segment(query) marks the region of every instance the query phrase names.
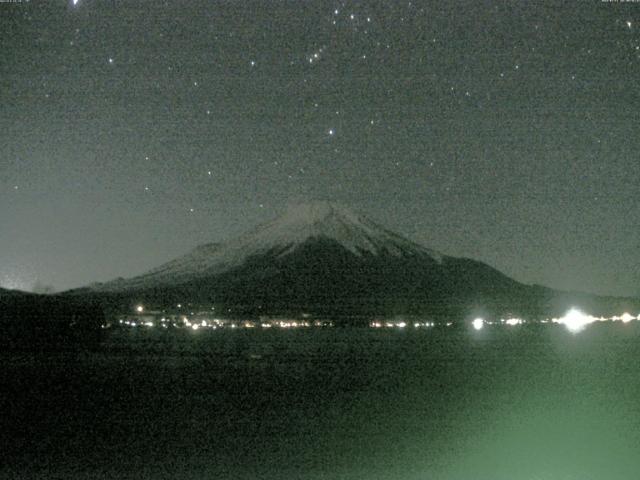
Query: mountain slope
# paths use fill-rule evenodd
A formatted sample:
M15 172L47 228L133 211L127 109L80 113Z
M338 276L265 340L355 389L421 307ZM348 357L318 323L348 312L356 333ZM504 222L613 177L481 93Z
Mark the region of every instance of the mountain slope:
M593 314L611 313L613 306L629 304L625 300L564 293L540 287L521 284L482 262L443 255L400 236L341 206L326 201L293 207L282 216L257 228L238 238L224 243L203 245L189 253L137 277L94 285L75 293L98 297L109 310L130 309L133 302L142 302L168 309L174 308L178 303L204 307L217 306L216 311L241 315L272 315L309 313L335 317L354 317L403 314L427 314L435 317L459 318L477 314L495 316L515 315L536 318L560 314L577 301L590 306Z
M267 255L279 258L285 257L307 242L314 239L330 239L355 256L386 254L397 257L422 257L441 262L442 255L408 240L341 206L327 202L318 202L289 209L284 215L255 229L247 234L224 244L209 244L198 247L188 254L158 267L140 276L127 280L119 280L95 286L96 291L116 291L134 288L148 288L163 285L177 285L199 278L220 274L242 266L248 259L261 255Z

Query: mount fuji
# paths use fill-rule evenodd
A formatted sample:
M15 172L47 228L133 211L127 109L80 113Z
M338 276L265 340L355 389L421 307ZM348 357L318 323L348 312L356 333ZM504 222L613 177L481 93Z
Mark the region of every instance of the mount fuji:
M448 256L411 241L340 205L329 202L315 202L291 208L282 216L230 241L201 245L189 253L138 276L94 285L74 292L101 298L104 304L127 308L139 301L167 308L183 303L220 306L226 312L248 315L312 314L336 317L368 317L382 315L417 314L438 317L459 317L473 314L539 316L561 304L559 292L542 287L521 284L480 261Z
M337 204L326 202L318 202L292 207L282 216L238 238L225 243L214 243L201 245L188 254L160 266L142 275L126 280L118 280L95 286L96 290L109 291L136 288L154 288L160 286L178 285L196 279L224 273L255 261L262 256L266 256L277 263L281 263L288 258L318 243L341 250L343 254L349 253L356 260L371 257L415 258L437 263L442 262L443 255L408 240Z

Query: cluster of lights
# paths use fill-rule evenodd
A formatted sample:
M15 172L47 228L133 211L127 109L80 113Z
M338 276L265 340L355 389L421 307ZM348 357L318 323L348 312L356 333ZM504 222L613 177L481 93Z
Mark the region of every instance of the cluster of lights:
M596 322L605 322L609 321L616 322L628 323L634 320L640 320L640 315L635 317L627 312L626 312L619 316L607 317L595 317L584 313L579 310L574 308L569 311L564 317L550 319L551 322L564 325L568 330L574 333L582 331L589 325Z
M404 321L381 321L377 320L369 323L369 327L378 329L383 328L398 328L402 329L407 327L409 324ZM415 322L412 324L414 328L428 328L435 327L435 322L427 321L425 322ZM450 326L453 323L449 322L446 326Z
M604 317L597 317L586 314L575 308L573 308L566 313L563 317L557 318L545 319L528 323L536 323L545 324L550 323L564 325L570 332L577 333L583 330L589 325L596 322L617 322L628 323L634 320L640 321L640 314L636 317L626 312L620 316ZM476 318L471 323L475 330L481 330L486 325L496 325L517 326L528 322L519 318L512 318L502 319L494 322L485 320L481 318Z
M370 328L405 328L407 323L403 322L390 322L374 321L369 323Z
M503 323L509 326L515 326L520 325L524 323L524 320L517 318L509 318L505 320L503 318L502 323Z
M141 304L134 308L137 315L119 320L120 325L131 327L144 327L151 328L158 325L164 328L188 328L195 331L202 329L236 328L249 329L257 328L268 329L273 327L282 329L320 327L333 327L333 322L325 320L308 320L309 315L305 314L302 320L294 319L275 319L263 318L259 321L248 320L240 321L225 320L218 318L198 318L192 313L191 319L185 315L176 315L164 316L158 320L148 313L144 316L145 310ZM487 320L477 316L471 323L473 329L480 331L486 325L502 325L510 327L521 325L525 323L555 324L564 325L570 332L575 333L582 331L589 325L596 322L617 322L628 323L634 320L640 321L640 315L634 316L627 312L619 316L605 317L597 317L586 314L574 307L562 317L532 321L528 321L516 317L512 317L495 321ZM436 321L416 321L410 324L403 320L376 320L369 323L369 328L380 329L403 329L410 325L416 329L436 327ZM453 321L442 324L447 327L453 326ZM179 309L182 304L178 304Z
M266 329L275 327L283 329L298 328L321 327L333 327L333 322L326 320L317 320L263 319L259 321L248 320L236 321L228 320L217 318L208 318L204 319L185 315L174 315L164 316L155 322L149 318L153 318L150 314L142 315L144 311L144 307L138 305L135 309L136 315L131 317L119 319L118 323L122 326L133 327L154 327L157 325L163 328L185 328L195 331L203 329L210 329L212 330L224 328L236 329L237 328L248 329L261 328Z
M428 328L435 327L435 322L431 322L427 321L428 322L415 322L414 325L415 328Z

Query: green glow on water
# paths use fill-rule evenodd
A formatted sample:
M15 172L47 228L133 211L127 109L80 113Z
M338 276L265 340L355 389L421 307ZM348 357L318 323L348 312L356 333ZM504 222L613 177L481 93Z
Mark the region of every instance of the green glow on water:
M0 468L0 478L15 470L32 478L157 478L195 479L206 478L439 480L629 480L640 471L640 378L637 367L640 356L640 326L619 323L593 325L576 335L559 326L499 328L486 325L480 330L415 330L341 329L290 331L231 330L210 335L158 336L148 331L124 332L102 351L73 357L73 363L58 355L43 361L5 359L1 380L12 392L29 385L21 402L13 402L5 418L19 419L20 428L12 433L4 455L13 461Z

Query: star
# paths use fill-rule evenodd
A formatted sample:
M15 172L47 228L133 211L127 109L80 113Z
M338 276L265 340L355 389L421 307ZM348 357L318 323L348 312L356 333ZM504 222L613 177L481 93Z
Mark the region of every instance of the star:
M629 20L627 20L626 23L627 26L630 30L632 27L632 22Z
M113 64L114 63L114 59L110 57L108 59L108 63L111 64Z
M333 136L335 134L335 130L332 128L328 130L328 132L329 136Z

